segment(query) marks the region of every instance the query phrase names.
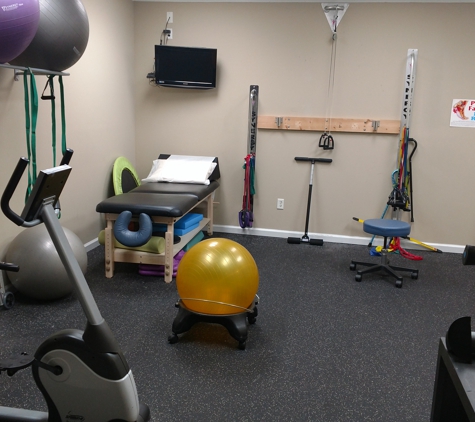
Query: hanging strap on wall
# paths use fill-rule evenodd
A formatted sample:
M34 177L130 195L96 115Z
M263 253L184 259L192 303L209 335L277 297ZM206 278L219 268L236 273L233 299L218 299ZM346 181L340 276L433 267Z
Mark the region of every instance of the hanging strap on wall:
M66 152L67 148L66 137L66 127L65 108L64 93L63 78L61 74L58 79L59 81L60 89L61 109L61 113L62 135L62 153L63 157Z
M33 73L29 67L24 73L24 90L25 110L26 132L26 138L28 158L29 161L28 166L28 184L26 192L25 201L27 200L36 181L36 177L37 173L36 168L36 131L38 108L38 97L35 78ZM28 84L28 75L30 78L30 84Z
M51 100L51 108L52 130L52 139L53 161L53 167L57 166L56 165L56 118L55 120L56 113L55 106L54 83L54 75L49 75L44 89L40 99L45 100ZM45 95L45 90L49 87L50 91L50 95Z
M37 176L36 153L36 130L38 114L38 95L35 77L31 68L27 68L24 72L23 76L24 88L25 116L25 122L27 151L29 163L28 166L28 184L25 196L25 202L27 200L36 181ZM54 89L54 75L50 75L40 99L51 101L52 137L53 159L53 166L56 166L56 113ZM63 157L67 149L66 138L66 128L64 98L64 88L61 74L59 80L60 87L61 109L62 141L62 155ZM50 91L49 95L44 95L48 87Z
M42 100L50 100L51 102L52 137L53 163L56 167L56 111L54 87L54 79L55 75L49 75L49 76L41 97ZM63 156L67 148L66 141L66 125L65 118L64 95L64 88L61 74L58 79L60 87L61 113L62 135L62 154ZM45 95L45 92L48 87L50 91L49 95Z

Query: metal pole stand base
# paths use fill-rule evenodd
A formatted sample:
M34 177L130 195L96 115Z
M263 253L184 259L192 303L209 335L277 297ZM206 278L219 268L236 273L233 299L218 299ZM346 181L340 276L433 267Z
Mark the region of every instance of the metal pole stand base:
M290 244L295 244L306 243L312 245L319 246L323 246L324 241L322 240L324 239L311 239L305 236L301 237L303 238L293 237L288 237L287 242Z

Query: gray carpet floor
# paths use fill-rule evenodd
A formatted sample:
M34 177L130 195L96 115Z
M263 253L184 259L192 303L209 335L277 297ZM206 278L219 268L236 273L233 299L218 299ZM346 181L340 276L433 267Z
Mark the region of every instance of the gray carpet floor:
M394 288L394 279L378 273L365 276L360 284L354 280L355 273L349 270L350 260L377 261L365 246L326 243L322 246L287 244L285 239L215 233L215 237L225 237L239 242L251 252L258 266L260 275L258 315L256 323L249 326L246 350L238 350L238 344L221 325L201 323L195 325L174 344L167 342L177 310L174 305L178 298L175 282L166 285L162 278L139 276L135 264L118 264L113 279L105 279L103 248L99 247L90 252L86 277L103 315L114 332L133 371L140 399L150 407L153 421L336 421L420 422L429 420L434 386L438 343L454 320L474 313L475 298L474 267L462 265L461 255L427 251L412 251L423 257L423 261L411 261L393 254L390 263L419 269L419 280L413 280L406 275L402 289ZM16 305L10 310L0 310L0 341L2 358L24 351L32 353L43 338L62 328L84 328L85 318L74 296L42 304L18 295ZM21 371L12 378L0 375L0 405L47 410L28 371Z

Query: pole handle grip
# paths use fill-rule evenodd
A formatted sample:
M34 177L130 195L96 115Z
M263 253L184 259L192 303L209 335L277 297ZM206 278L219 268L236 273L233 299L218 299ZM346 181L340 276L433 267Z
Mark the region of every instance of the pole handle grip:
M326 158L320 158L302 157L295 157L295 161L303 161L315 163L316 162L327 163L331 163L332 161L332 159Z

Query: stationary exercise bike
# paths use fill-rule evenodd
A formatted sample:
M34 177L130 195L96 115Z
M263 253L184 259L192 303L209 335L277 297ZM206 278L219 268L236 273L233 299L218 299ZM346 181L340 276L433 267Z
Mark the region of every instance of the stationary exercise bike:
M65 422L80 421L89 422L145 422L150 420L150 412L147 406L139 403L135 382L132 373L122 352L108 325L102 317L82 272L60 224L54 208L71 170L68 164L73 150L68 150L64 156L60 166L41 171L20 217L8 205L28 163L26 158L20 159L1 198L1 208L4 214L18 226L29 227L44 223L49 233L74 288L74 292L82 307L87 319L86 330L68 329L60 331L46 339L39 347L33 357L24 354L0 362L0 372L5 371L11 377L18 371L31 366L35 382L46 400L48 412L43 412L12 408L0 407L0 421L12 422L16 421ZM16 266L5 264L2 269L8 270Z

